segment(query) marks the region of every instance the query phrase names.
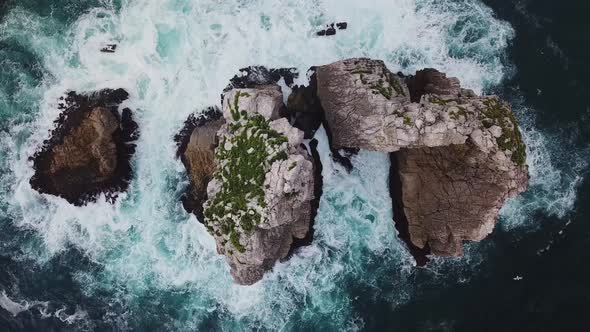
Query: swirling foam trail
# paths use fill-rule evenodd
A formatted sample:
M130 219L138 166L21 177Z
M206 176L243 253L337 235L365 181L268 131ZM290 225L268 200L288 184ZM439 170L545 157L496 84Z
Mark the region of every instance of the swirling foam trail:
M122 328L151 315L162 317L164 327L185 330L197 328L211 319L228 330L245 326L288 329L301 320L317 328L325 327L354 329L363 325L353 312L354 299L345 286L351 282L377 288L383 279L398 286L397 303L407 296L403 288L411 261L395 237L386 183L388 160L384 154L362 152L355 160L355 174L346 177L330 160L324 134L319 133L326 186L316 225L315 243L267 275L263 281L249 288L233 285L223 258L216 254L214 242L197 220L183 211L178 201L186 182L180 163L174 159L175 147L172 139L189 113L219 102L219 94L240 67L257 64L273 67L297 67L303 74L310 66L358 55L385 59L390 69L410 71L427 66L436 67L460 78L465 86L481 91L485 86L499 83L505 73L500 59L513 33L509 25L494 18L492 12L477 1L391 0L354 1L350 0L301 1L291 0L227 1L139 0L125 2L119 12L99 7L81 16L65 33L52 34L52 20L17 9L7 15L0 38L31 40L27 45L41 60L46 82L40 87L39 111L34 122L12 127L10 134L0 137L7 163L0 185L11 186L2 197L16 226L36 232L37 242L22 245L26 256L42 262L73 245L105 269L99 272L78 272L77 279L88 295L106 291L126 305L126 314L118 313ZM109 87L123 87L132 95L125 105L134 110L142 132L134 162L135 178L128 192L113 206L102 199L83 208L71 206L61 199L37 194L27 183L33 172L27 158L38 148L58 114L56 100L65 90L89 91ZM327 22L347 20L350 28L332 38L318 38L313 34ZM177 302L169 308L143 305L136 299L156 293ZM105 43L119 43L115 54L97 52ZM384 265L396 272L390 278L377 275Z

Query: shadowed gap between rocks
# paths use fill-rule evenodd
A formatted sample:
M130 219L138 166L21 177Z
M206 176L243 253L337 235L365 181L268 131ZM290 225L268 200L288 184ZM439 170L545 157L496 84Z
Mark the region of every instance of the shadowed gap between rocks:
M359 149L353 148L347 148L337 149L333 148L333 137L331 129L326 119L324 110L317 95L317 81L315 71L315 66L310 69L311 74L308 86L294 86L291 94L288 99L287 110L287 115L291 124L305 133L305 138L311 139L322 124L327 136L333 160L343 166L349 174L353 168L351 158L358 153Z
M289 260L298 248L311 245L314 237L315 231L314 227L321 197L323 193L323 187L322 166L320 156L317 150L318 142L316 139L312 139L309 144L311 151L311 155L314 162L314 198L311 202L311 216L309 230L305 237L300 239L294 237L288 254L282 261Z

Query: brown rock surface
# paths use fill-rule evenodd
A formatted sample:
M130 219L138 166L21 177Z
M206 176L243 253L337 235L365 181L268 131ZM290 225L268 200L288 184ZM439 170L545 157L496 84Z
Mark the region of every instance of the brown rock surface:
M400 187L390 188L394 205L395 218L398 230L414 254L422 256L430 250L437 255L461 255L462 241L482 239L493 230L499 210L507 199L515 196L527 188L528 181L525 148L517 123L509 105L495 96L477 96L471 90L461 89L459 80L432 69L423 70L406 79L389 71L382 61L360 58L340 61L316 68L317 95L322 105L335 148L358 148L392 153L391 185ZM416 257L419 262L425 262L424 257Z
M136 138L137 126L131 118L131 111L126 108L120 116L117 107L128 95L123 89L117 90L105 90L89 95L78 95L71 91L60 106L64 111L56 122L57 128L53 131L50 139L46 141L43 148L33 158L35 173L31 181L32 187L41 192L61 196L73 204L80 205L95 198L99 193L105 193L112 202L116 197L116 193L126 189L131 176L130 158L136 147L128 143Z
M475 147L469 140L466 144L427 148L405 149L396 153L397 165L392 166L398 170L402 185L402 201L412 243L422 249L428 244L433 254L443 256L454 256L462 254L462 241L480 241L493 231L499 210L507 199L516 195L523 190L527 180L526 173L519 172L515 174L508 170L499 169L490 161L490 157Z
M175 137L179 145L178 153L187 171L190 183L186 193L183 198L183 204L187 212L195 214L200 222L203 222L203 205L207 199L207 186L211 179L216 168L215 155L215 149L217 145L217 132L225 122L219 109L215 108L209 108L204 113L197 116L191 115L185 123L185 127L181 133Z
M415 75L407 78L406 80L411 96L411 101L415 102L419 102L422 96L426 94L445 95L459 95L461 91L460 83L458 79L453 77L447 78L445 73L439 72L438 70L431 68L427 68L422 70L418 70Z

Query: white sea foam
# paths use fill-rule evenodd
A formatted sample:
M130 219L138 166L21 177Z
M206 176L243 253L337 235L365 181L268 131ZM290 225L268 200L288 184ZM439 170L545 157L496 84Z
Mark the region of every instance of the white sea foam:
M0 307L11 313L15 317L20 313L29 309L30 305L27 303L18 303L9 298L6 294L4 290L0 295Z
M224 330L235 330L239 321L253 328L289 329L296 318L329 317L326 324L352 330L362 327L363 321L352 314L353 299L344 285L350 280L367 287L377 287L382 277L397 286L389 301L400 304L408 295L405 287L411 274L412 260L395 236L387 187L388 160L385 154L362 152L354 159L355 171L350 175L331 161L324 132L318 132L325 187L315 227L314 243L266 275L263 281L249 287L233 285L225 260L216 253L214 241L195 217L185 213L178 201L186 182L181 163L174 158L175 148L172 138L190 113L219 102L219 94L239 68L251 65L298 68L302 74L311 66L357 55L384 59L392 71L411 71L424 67L436 67L460 78L464 86L480 91L488 84L498 84L506 71L499 60L514 32L509 25L494 18L492 12L478 1L390 0L353 1L349 0L302 1L290 0L226 1L140 0L124 2L120 13L107 9L94 9L79 18L64 34L52 34L53 22L22 10L13 11L0 28L0 40L10 37L24 40L42 59L46 77L35 123L13 128L0 141L11 171L2 176L1 185L10 187L2 197L16 226L36 232L41 244L24 245L27 257L42 262L73 245L104 269L100 273L78 272L75 277L89 296L105 289L115 295L113 300L132 306L134 298L155 290L183 290L187 292L181 310L186 320L170 323L173 330L193 330L214 311L227 318L220 322ZM33 171L28 159L47 136L58 114L57 99L65 90L89 91L105 88L125 88L131 95L124 105L133 109L142 132L133 161L135 176L128 192L112 206L103 198L84 207L74 207L62 199L36 193L28 183ZM330 38L315 36L315 31L332 21L348 21L349 28ZM369 266L378 270L384 267L397 271L392 277L366 272ZM107 43L119 43L116 53L108 54L97 51ZM529 155L529 161L547 160L544 147ZM128 317L113 315L112 321L125 329ZM531 199L512 202L514 208L528 205ZM526 134L530 147L541 139ZM305 83L305 75L301 75L298 83Z
M44 301L36 301L18 300L14 300L9 297L4 290L0 294L0 307L9 312L15 317L21 313L29 310L36 307L43 316L47 309L50 302Z
M577 189L583 179L584 173L590 160L590 154L588 149L577 149L558 133L552 133L542 132L535 128L535 121L534 110L522 105L521 101L515 100L515 111L519 116L522 134L527 147L527 161L530 176L529 187L527 192L509 201L500 212L501 226L507 230L525 227L530 230L538 228L540 224L535 221L535 213L541 213L559 218L564 220L568 213L572 211L577 198Z

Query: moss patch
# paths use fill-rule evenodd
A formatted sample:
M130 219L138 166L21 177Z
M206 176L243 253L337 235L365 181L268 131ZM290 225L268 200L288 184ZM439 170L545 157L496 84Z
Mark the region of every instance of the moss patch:
M353 70L352 69L351 74L372 74L372 71L365 69L359 68L357 68Z
M404 124L408 126L414 125L413 124L413 123L412 119L408 116L404 116Z
M217 180L221 182L221 189L204 209L205 224L211 234L215 228L220 231L221 235L229 236L230 243L239 252L246 250L240 242L240 234L251 232L255 226L263 222L260 212L266 207L264 199L264 183L266 175L274 162L287 160L287 138L270 127L270 120L265 119L261 114L251 115L239 110L238 102L240 98L250 96L246 93L237 90L233 103L230 107L232 122L227 125L231 135L222 138L216 150L216 159L219 165L214 175Z
M458 121L462 115L465 119L467 119L469 115L473 115L475 113L471 111L468 111L465 107L461 106L457 106L458 110L449 112L449 114L450 118L456 121Z
M444 106L452 102L456 102L456 100L452 99L444 99L436 95L430 95L428 96L428 100L431 104L432 103L439 105Z
M511 160L520 166L524 165L526 158L526 148L522 140L522 137L518 127L518 124L514 115L506 104L504 104L496 98L490 98L483 102L485 106L483 113L482 124L485 128L489 128L495 125L499 126L502 130L502 135L495 140L502 151L512 151Z
M405 97L406 95L402 87L399 83L397 79L394 78L394 75L390 75L389 83L393 88L396 91L397 95L401 95Z
M372 89L374 94L380 93L382 95L387 99L390 100L393 94L393 88L390 86L385 87L382 79L380 79L377 84L373 84L370 88Z

